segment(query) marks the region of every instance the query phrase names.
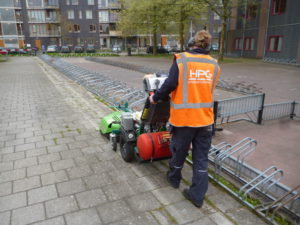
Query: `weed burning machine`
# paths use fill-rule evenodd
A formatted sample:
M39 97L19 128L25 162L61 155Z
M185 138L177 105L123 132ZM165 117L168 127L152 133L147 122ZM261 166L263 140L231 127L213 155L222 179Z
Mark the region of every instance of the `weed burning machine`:
M122 158L127 162L131 162L135 158L139 161L150 161L163 159L171 157L171 152L169 147L171 135L168 131L168 125L170 101L168 99L160 101L156 104L150 104L149 98L147 98L143 109L142 113L132 112L126 112L120 113L115 126L113 122L109 127L118 127L119 129L112 130L110 134L110 141L112 142L113 150L116 150L117 143L118 139ZM148 96L154 94L163 84L167 77L166 75L151 74L145 76L143 81L144 89ZM102 120L99 127L101 131L101 126ZM109 116L110 120L113 116ZM107 131L109 129L102 129Z

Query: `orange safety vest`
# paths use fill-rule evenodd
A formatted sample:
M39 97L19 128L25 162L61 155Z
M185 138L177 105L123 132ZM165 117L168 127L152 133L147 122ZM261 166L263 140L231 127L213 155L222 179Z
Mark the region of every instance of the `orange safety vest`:
M169 121L173 126L180 127L188 126L189 127L202 127L210 125L214 123L213 104L213 92L216 86L220 72L218 62L209 55L199 54L196 55L185 52L179 54L175 54L176 60L179 70L178 87L171 93L170 112L170 117Z

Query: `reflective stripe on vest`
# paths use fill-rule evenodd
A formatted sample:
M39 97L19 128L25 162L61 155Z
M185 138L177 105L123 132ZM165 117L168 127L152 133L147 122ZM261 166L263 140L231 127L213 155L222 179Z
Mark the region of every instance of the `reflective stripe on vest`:
M213 93L214 88L218 71L218 63L214 60L209 59L205 58L191 57L186 57L184 53L180 53L181 58L176 60L177 64L182 63L183 65L183 83L182 92L183 99L182 104L176 104L172 101L170 102L171 106L175 109L186 109L205 108L209 108L213 107L213 102L205 103L188 103L188 90L187 92L188 86L188 71L187 66L188 68L188 62L196 62L212 64L215 66L214 71L214 75L211 88L211 92Z

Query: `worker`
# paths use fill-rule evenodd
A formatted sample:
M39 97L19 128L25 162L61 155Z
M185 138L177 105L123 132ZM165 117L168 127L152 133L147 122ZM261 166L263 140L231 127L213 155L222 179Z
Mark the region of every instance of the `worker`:
M167 180L173 188L179 188L180 182L182 178L181 171L188 153L191 142L192 144L192 150L193 172L192 183L189 189L182 190L184 197L191 201L197 207L201 207L208 188L208 153L211 143L214 119L213 106L213 93L217 83L220 72L219 66L216 60L209 55L211 43L211 36L208 31L202 30L197 32L191 43L192 47L188 51L174 55L174 59L167 78L161 88L153 95L148 98L153 105L160 100L166 99L170 94L170 116L169 121L171 128L172 137L170 145L172 156L169 162L170 169L167 173Z

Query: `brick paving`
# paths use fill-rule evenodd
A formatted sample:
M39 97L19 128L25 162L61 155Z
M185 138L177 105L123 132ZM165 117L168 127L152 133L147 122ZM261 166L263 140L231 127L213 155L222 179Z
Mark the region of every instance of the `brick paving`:
M197 209L189 202L184 199L180 191L186 186L182 184L180 190L174 190L167 183L165 179L165 173L167 169L162 162L155 162L151 164L125 163L121 158L120 154L112 151L109 142L98 133L97 126L100 118L110 112L108 108L97 101L94 96L36 58L16 57L0 65L0 225L11 225L36 224L43 225L63 225L134 224L138 225L149 224L243 224L265 224L260 219L252 214L235 200L211 184L207 195L211 203L205 202L202 209ZM184 177L190 181L191 168L184 166Z

